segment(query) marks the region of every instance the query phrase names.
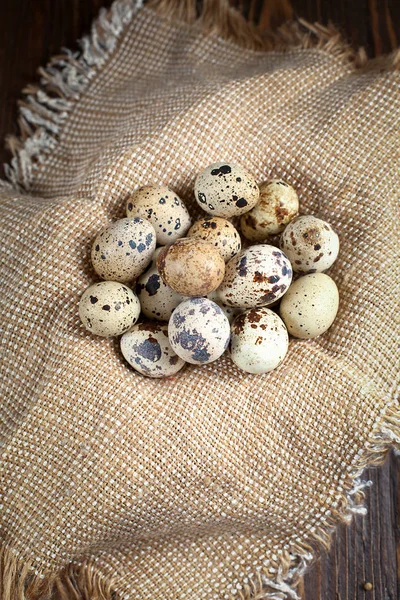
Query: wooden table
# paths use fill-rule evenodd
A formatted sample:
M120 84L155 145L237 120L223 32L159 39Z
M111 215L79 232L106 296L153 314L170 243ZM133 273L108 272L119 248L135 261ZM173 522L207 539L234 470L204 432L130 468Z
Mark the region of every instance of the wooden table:
M301 589L302 600L395 600L400 597L400 585L398 574L400 561L399 526L400 496L398 490L399 462L392 453L382 468L369 470L364 474L374 483L366 501L367 517L355 519L350 527L340 526L333 539L331 551L323 554L305 577ZM45 62L62 47L75 47L75 41L88 30L100 7L110 5L112 0L1 0L2 13L0 23L0 139L9 133L16 133L16 102L23 87L34 80L36 68ZM363 45L370 56L388 52L400 43L400 0L231 0L246 16L263 28L277 25L292 17L300 16L311 21L334 22L355 46ZM0 162L6 162L9 158L8 151L0 148Z

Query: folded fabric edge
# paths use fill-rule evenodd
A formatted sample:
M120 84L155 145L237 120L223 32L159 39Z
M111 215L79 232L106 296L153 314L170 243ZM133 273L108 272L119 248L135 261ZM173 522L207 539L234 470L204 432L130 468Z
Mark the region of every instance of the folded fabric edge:
M309 538L298 544L286 544L282 550L273 570L262 569L257 571L257 575L230 596L231 600L299 600L297 589L301 578L311 565L318 557L322 549L329 549L333 532L341 522L348 524L356 514L366 515L366 510L363 504L365 493L371 482L362 480L361 476L366 467L375 467L383 464L390 449L395 448L400 452L400 413L397 399L392 403L387 405L378 419L368 444L355 463L344 484L345 491L336 506L332 508L324 525L310 530ZM33 561L21 556L9 545L3 544L0 551L0 596L2 600L48 600L56 598L60 600L122 600L123 593L119 588L117 577L108 577L101 570L93 558L83 558L62 568L56 572L39 572Z
M80 50L73 52L64 48L63 53L52 58L45 68L39 68L40 85L28 85L23 91L24 97L19 101L18 134L6 137L6 145L12 154L10 163L4 165L6 177L18 191L31 191L35 173L45 163L47 158L55 149L69 114L96 74L114 52L123 33L137 11L143 7L143 0L116 0L109 10L102 9L97 20L93 23L90 34L79 40ZM356 68L372 65L374 61L368 61L364 49L353 50L334 26L325 27L319 24L311 24L301 19L285 24L275 31L261 33L256 26L249 23L239 11L229 5L229 0L203 0L199 9L197 0L148 0L144 5L166 18L199 28L203 34L213 35L252 51L289 51L295 49L313 49L328 53ZM380 67L386 69L398 69L400 64L400 49L384 59Z

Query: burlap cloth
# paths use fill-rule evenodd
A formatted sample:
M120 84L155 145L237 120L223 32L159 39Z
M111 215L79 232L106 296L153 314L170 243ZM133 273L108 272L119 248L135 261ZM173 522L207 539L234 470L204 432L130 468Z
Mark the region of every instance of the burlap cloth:
M362 510L360 473L366 465L382 463L391 444L399 444L399 415L396 395L398 324L398 227L400 103L399 54L367 62L362 52L353 53L333 30L291 24L262 40L226 3L205 2L202 15L196 15L195 3L169 0L143 8L129 0L117 0L109 14L103 13L82 45L82 53L58 56L42 73L41 90L30 87L21 108L21 139L9 141L15 154L1 188L1 408L1 600L31 598L168 600L296 598L296 583L321 544L327 544L336 523ZM341 253L330 273L339 286L341 302L337 319L327 334L310 341L291 340L287 359L278 370L260 377L238 371L228 357L204 367L189 366L172 380L144 379L124 362L116 340L98 339L85 331L78 318L78 297L95 278L88 257L94 235L114 218L123 217L125 196L137 186L153 182L172 186L194 211L193 182L199 169L221 159L241 162L260 180L281 176L297 188L303 211L327 219L340 234Z

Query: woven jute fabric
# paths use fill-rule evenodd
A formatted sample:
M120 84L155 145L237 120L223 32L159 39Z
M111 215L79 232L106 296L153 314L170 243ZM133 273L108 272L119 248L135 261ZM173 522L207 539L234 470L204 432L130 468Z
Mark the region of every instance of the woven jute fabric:
M338 523L362 511L364 466L382 463L391 445L400 447L397 381L399 248L398 233L400 102L399 54L367 62L363 52L353 53L333 30L292 23L262 38L223 2L206 2L198 15L195 2L162 1L143 7L130 0L118 0L109 13L102 13L78 52L59 55L42 73L40 88L28 87L20 109L21 137L9 140L14 156L0 189L1 293L0 430L1 452L1 600L43 598L164 600L296 598L297 581ZM123 359L117 339L100 339L85 331L78 318L78 301L84 289L96 279L88 256L96 232L123 214L126 196L140 185L154 183L172 186L197 216L193 192L194 177L206 164L227 159L246 166L259 181L281 176L298 190L302 213L314 214L330 222L341 238L340 256L329 272L340 289L340 310L329 332L314 340L291 340L286 360L276 371L255 377L238 370L227 356L205 367L188 366L171 380L152 380L134 372Z

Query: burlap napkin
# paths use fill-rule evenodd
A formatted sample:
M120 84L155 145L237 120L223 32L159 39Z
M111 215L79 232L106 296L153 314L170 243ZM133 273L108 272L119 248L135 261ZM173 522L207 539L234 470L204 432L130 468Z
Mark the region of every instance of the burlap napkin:
M291 24L263 40L224 2L205 2L199 16L194 1L166 0L144 8L130 0L117 0L109 14L103 13L78 53L59 56L42 72L41 89L30 88L21 107L21 140L10 140L15 155L0 190L1 290L1 567L1 600L31 598L168 600L296 598L296 582L338 522L359 511L363 485L359 477L365 465L381 464L390 445L399 444L400 422L396 396L399 274L398 228L400 101L399 54L367 62L362 53L353 54L333 30ZM126 195L138 186L152 182L171 185L194 211L193 184L197 171L216 160L234 160L246 166L260 181L281 176L297 188L303 212L326 218L340 234L341 253L330 273L339 286L341 302L337 319L326 335L311 341L291 340L287 359L278 370L260 377L238 371L228 357L202 368L189 366L171 381L145 379L124 363L117 341L97 338L84 331L78 317L78 297L95 278L89 262L89 248L97 231L123 214Z

